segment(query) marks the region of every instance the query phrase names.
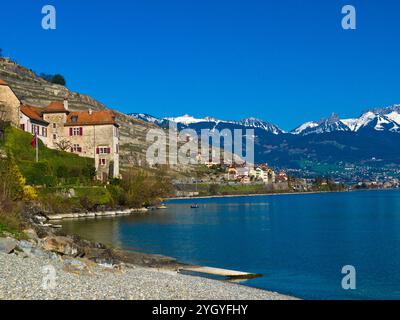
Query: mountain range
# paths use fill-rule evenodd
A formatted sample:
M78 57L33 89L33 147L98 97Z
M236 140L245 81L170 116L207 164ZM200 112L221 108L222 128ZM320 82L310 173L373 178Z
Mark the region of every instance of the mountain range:
M330 117L316 121L312 121L306 122L289 132L286 132L274 124L255 118L246 118L238 121L224 120L220 120L212 117L198 118L187 115L176 117L157 118L148 114L140 113L133 113L127 114L135 118L147 122L153 123L160 126L166 126L170 121L175 123L182 128L196 128L200 127L205 128L212 128L238 126L244 129L260 129L276 135L283 134L288 134L303 135L329 133L337 131L348 132L357 132L365 130L385 131L396 132L400 133L400 105L394 105L390 107L373 109L364 112L359 118L340 119L334 112Z
M201 129L254 129L255 135L255 163L266 163L286 170L306 172L312 175L334 175L368 171L364 168L392 168L400 166L400 105L394 105L389 107L372 109L365 111L357 118L341 119L335 114L325 119L307 122L288 132L271 123L255 118L248 118L237 121L221 120L210 117L202 118L197 118L187 115L176 117L158 118L142 113L130 113L131 117L163 127L167 126L170 121L175 122L179 129L190 128L200 133Z

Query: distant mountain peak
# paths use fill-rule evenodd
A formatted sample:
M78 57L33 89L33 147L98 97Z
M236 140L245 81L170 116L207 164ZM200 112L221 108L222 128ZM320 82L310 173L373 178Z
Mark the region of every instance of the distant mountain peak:
M397 104L389 107L381 108L376 108L365 111L359 118L340 119L338 115L334 113L328 118L322 119L317 122L307 122L290 132L293 134L300 134L304 135L326 133L337 131L342 131L357 132L361 130L389 131L394 132L400 132L400 105Z
M205 128L209 127L213 129L218 126L223 127L228 127L234 125L243 127L246 129L254 128L252 129L259 129L275 134L280 134L285 132L275 125L254 117L246 118L238 121L226 120L220 120L213 117L197 118L190 115L186 114L182 116L174 117L168 117L161 119L146 114L140 113L130 113L129 115L137 119L145 121L154 123L159 125L163 125L170 121L184 126L185 127L197 126L197 127L201 125Z

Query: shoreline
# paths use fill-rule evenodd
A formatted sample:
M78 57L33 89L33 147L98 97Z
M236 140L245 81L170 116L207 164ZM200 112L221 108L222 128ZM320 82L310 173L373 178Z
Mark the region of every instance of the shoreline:
M290 192L274 193L252 194L245 194L223 195L202 196L188 197L172 197L164 199L164 201L176 200L203 199L224 198L247 197L268 196L272 196L295 195L306 195L315 194L340 193L361 192L384 191L396 190L400 190L399 188L392 188L376 189L372 188L370 189L357 189L353 190L331 191L319 191L297 192Z
M203 199L224 198L248 197L267 196L273 196L294 195L307 195L314 194L335 193L341 193L352 192L354 191L344 190L342 191L321 191L299 192L290 192L274 193L252 194L248 194L226 195L217 195L207 196L185 197L173 197L164 199L164 201L176 200ZM360 190L355 190L358 191L362 191Z
M96 263L87 259L59 255L39 249L28 252L26 242L22 252L18 251L7 254L0 251L0 299L31 300L151 300L298 300L297 298L287 295L230 282L221 281L198 276L179 273L172 269L157 267L146 267L129 264L123 264L116 267ZM47 287L43 284L49 275L43 270L51 270L55 277L52 287Z

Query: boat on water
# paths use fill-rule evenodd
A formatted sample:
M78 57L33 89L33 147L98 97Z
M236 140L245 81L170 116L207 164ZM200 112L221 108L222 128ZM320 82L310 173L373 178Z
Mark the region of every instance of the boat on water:
M167 209L167 206L163 204L158 206L157 205L156 209Z
M190 206L192 207L190 208L194 209L199 208L199 205L195 204L194 204Z

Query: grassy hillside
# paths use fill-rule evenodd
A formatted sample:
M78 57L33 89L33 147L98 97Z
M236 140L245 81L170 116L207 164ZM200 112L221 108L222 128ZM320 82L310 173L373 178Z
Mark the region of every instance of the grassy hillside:
M31 146L32 136L31 134L7 125L4 129L4 138L0 142L0 146L8 155L13 156L17 164L29 185L45 185L49 187L60 185L71 185L86 184L92 181L95 172L93 159L80 157L74 154L50 149L44 146L39 139L39 163L35 162L35 149Z

